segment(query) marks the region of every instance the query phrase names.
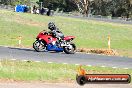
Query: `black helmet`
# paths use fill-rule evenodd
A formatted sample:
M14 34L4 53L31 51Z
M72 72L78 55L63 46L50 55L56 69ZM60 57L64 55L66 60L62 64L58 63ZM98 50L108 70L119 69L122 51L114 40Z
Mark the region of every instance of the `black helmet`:
M53 22L49 22L48 27L48 29L52 30L51 31L56 29L56 27L54 23Z

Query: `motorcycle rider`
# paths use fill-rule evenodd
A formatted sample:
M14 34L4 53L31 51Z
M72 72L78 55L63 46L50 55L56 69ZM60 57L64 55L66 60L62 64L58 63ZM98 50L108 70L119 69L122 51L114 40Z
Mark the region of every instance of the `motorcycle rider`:
M50 33L51 33L53 37L57 38L57 43L58 45L60 41L61 42L64 37L64 34L59 30L60 29L56 27L55 23L51 22L49 22L48 25L48 29L50 29Z

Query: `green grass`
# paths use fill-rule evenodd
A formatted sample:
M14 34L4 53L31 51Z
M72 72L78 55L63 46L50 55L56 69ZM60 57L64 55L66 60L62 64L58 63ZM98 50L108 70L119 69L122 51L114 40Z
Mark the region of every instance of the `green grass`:
M107 47L107 37L109 33L111 36L111 48L116 50L121 54L124 56L127 56L132 57L132 25L119 24L115 23L110 23L98 21L86 20L77 19L73 18L69 18L57 16L51 17L39 15L37 15L26 13L18 13L2 10L0 10L0 45L4 45L15 46L18 44L18 40L16 39L18 36L22 36L23 37L22 44L25 46L32 46L32 44L35 40L35 38L39 32L43 30L44 29L48 30L47 27L48 22L52 21L56 23L56 24L65 35L71 35L76 36L76 39L74 41L79 48L101 48L106 49Z
M18 60L16 61L7 60L7 59L5 60L1 60L0 63L0 79L14 80L17 81L35 81L52 82L71 82L75 81L76 78L77 70L79 66L77 66L70 64L66 65L57 63L53 63L51 64L44 62L35 62L31 61L23 62ZM104 68L96 66L89 67L87 66L83 66L83 67L87 72L89 74L128 74L132 75L132 69L116 69L108 68Z

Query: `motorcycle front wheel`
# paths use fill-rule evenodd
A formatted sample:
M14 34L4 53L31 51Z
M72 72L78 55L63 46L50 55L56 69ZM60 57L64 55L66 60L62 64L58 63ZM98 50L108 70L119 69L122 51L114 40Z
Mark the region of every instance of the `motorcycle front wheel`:
M74 43L70 43L70 46L65 46L64 48L64 52L67 54L74 54L76 51L76 45Z
M33 44L33 48L38 52L46 51L46 44L44 43L40 40L36 40Z

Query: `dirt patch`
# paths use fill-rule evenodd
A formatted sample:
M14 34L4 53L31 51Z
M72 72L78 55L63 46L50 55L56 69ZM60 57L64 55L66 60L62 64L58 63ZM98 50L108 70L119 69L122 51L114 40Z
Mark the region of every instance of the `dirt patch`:
M110 49L112 50L104 49L92 49L82 48L78 48L77 51L78 52L92 53L98 54L109 55L114 56L118 56L119 55L116 50Z
M51 80L27 80L29 81L25 80L20 80L12 79L4 78L0 78L0 83L24 83L24 82L28 83L32 82L33 83L74 83L75 81L76 80L69 79L65 79Z

